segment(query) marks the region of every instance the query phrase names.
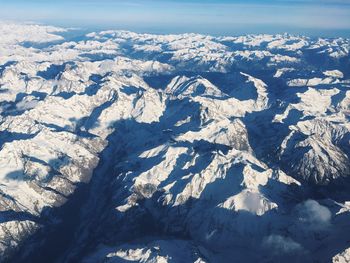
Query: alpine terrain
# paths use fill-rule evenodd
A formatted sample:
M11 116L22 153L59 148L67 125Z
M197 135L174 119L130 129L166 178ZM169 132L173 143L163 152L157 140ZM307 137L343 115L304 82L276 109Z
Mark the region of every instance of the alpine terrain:
M20 24L1 22L0 30L0 262L74 262L176 262L350 262L350 40L343 38L313 38L289 35L249 35L234 37L215 37L197 34L163 35L139 34L126 31L83 32L79 30L24 23Z

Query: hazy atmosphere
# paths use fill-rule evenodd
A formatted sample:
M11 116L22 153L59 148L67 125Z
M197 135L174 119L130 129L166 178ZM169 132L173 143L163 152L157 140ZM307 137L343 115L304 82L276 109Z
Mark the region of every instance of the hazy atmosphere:
M139 0L135 1L123 0L65 0L57 1L35 0L13 0L9 1L0 0L0 18L8 20L32 21L65 26L74 26L88 28L112 28L133 30L138 32L169 33L195 32L219 35L232 35L252 33L281 33L285 32L316 36L323 35L333 37L350 35L350 0L270 0L266 1L250 0L192 0L188 1L180 0Z

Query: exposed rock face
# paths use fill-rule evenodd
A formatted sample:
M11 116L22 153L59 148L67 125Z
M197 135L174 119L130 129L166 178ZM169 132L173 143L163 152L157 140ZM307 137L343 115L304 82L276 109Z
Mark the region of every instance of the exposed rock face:
M46 262L118 262L125 260L148 262L221 262L266 260L279 261L345 260L349 232L350 124L349 39L314 39L284 35L264 35L237 37L213 37L194 34L174 35L157 35L139 34L123 31L107 31L92 33L70 40L71 31L60 28L32 25L16 25L2 23L0 27L0 138L0 261L37 262L45 258ZM89 185L83 194L76 194L83 185ZM35 253L40 249L44 251L42 255ZM76 214L74 221L70 216Z

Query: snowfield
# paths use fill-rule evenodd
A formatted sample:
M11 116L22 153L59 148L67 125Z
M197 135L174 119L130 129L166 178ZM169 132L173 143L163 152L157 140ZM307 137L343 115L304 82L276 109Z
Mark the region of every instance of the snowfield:
M251 35L232 37L215 37L197 34L155 35L113 30L83 34L78 30L31 24L15 24L2 22L0 29L0 262L281 262L349 262L350 255L350 39L315 39L301 36L281 35Z

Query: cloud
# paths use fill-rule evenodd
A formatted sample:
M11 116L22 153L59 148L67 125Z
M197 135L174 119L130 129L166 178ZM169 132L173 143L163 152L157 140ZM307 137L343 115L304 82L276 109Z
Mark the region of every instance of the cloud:
M267 250L271 253L275 255L285 255L287 254L294 255L303 253L304 251L303 247L298 243L294 241L290 238L279 235L271 235L269 236L264 238L262 243L262 247Z
M326 206L320 205L317 201L313 200L308 200L296 206L296 211L298 219L301 223L309 229L314 230L320 230L325 229L329 227L331 223L331 219L332 215L330 211Z

